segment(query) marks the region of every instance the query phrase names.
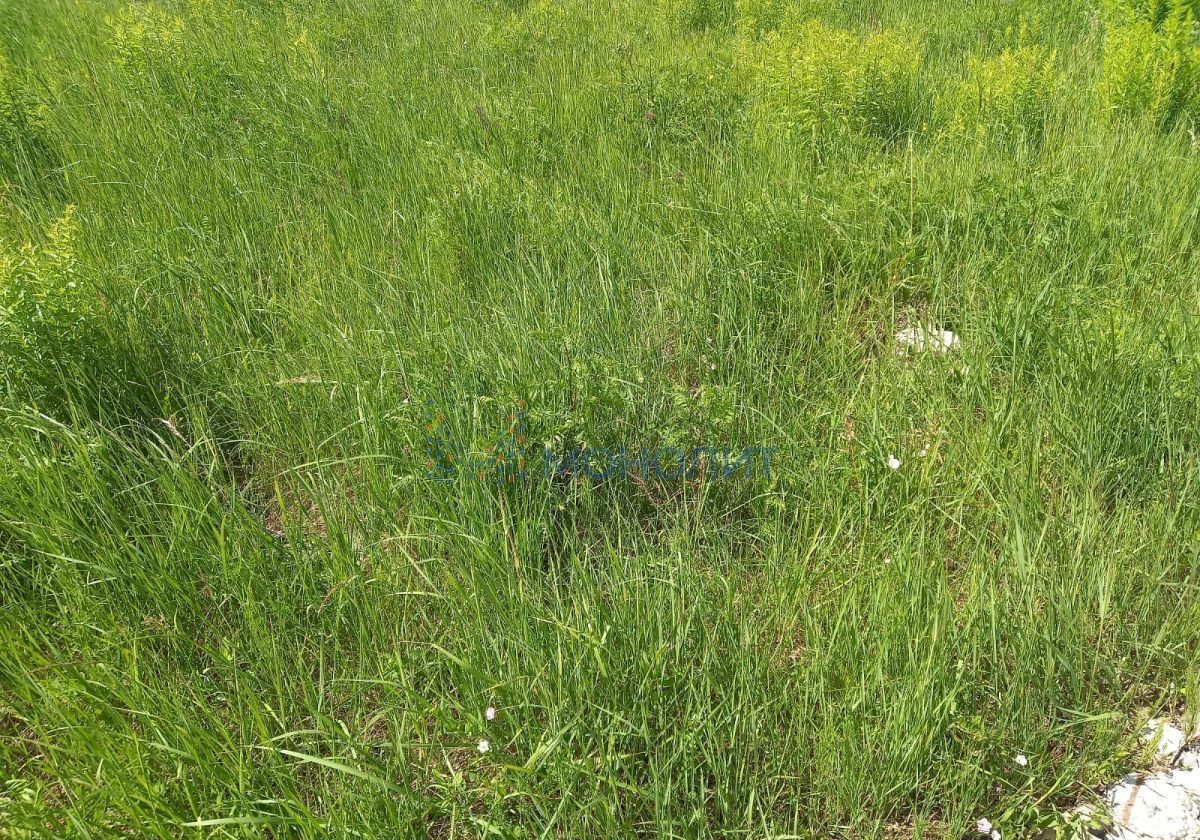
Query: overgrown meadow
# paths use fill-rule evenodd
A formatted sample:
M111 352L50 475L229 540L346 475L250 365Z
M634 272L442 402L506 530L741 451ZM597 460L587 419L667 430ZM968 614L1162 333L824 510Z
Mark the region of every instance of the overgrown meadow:
M1070 808L1148 758L1134 736L1145 717L1197 708L1200 566L1200 44L1191 0L929 0L576 2L572 0L0 0L0 837L961 838L985 817L1006 837L1069 835ZM773 447L771 471L723 474L702 454L685 471L602 474L538 460L522 481L447 466L447 458L500 459L520 411L520 443L541 452ZM898 352L895 332L927 325L961 337L951 352Z

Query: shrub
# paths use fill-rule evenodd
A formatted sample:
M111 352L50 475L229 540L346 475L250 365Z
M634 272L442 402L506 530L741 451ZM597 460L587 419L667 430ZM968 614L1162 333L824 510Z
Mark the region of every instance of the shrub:
M121 67L151 74L172 62L179 51L183 22L180 18L170 15L152 3L134 3L122 7L115 16L107 17L105 21L108 27L110 44Z
M918 121L917 78L921 57L919 45L912 39L886 30L864 37L811 20L797 25L788 25L759 39L742 39L737 47L737 65L746 78L753 102L753 123L758 130L809 133L832 126L844 126L891 139L914 128Z
M50 228L44 244L12 247L0 241L0 355L6 356L5 383L11 391L13 386L34 387L45 385L64 362L77 357L84 336L89 306L79 286L74 245L76 231L75 208L69 205L63 214Z
M1161 3L1115 6L1110 3L1104 50L1103 74L1100 84L1100 95L1106 111L1113 116L1144 116L1163 129L1181 123L1193 125L1200 119L1200 51L1194 42L1195 15L1189 0L1170 0L1170 9L1164 14L1162 10Z
M1023 46L984 60L972 58L967 75L950 97L950 130L955 134L990 132L1009 137L1028 137L1040 135L1053 100L1060 87L1060 80L1055 68L1055 52L1042 47Z

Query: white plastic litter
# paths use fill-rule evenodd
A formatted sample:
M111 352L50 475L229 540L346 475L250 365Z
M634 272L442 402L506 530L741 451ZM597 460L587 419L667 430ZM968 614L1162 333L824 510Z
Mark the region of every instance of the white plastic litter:
M901 346L901 350L912 350L919 351L930 350L940 353L944 353L959 346L961 342L959 337L949 330L943 330L920 325L906 328L896 333L895 339Z

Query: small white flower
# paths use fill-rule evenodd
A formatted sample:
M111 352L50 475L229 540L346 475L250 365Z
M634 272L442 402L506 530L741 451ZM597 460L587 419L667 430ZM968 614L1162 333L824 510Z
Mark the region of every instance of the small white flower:
M889 566L892 562L892 558L889 556L884 558L883 563Z
M928 445L924 445L919 451L918 456L922 458L926 457L928 454Z
M480 753L485 753L489 751L490 747L490 743L488 739L482 739L479 743L477 748Z
M710 364L710 369L711 371L715 371L717 369L717 365L715 363L711 363L713 364Z
M986 818L982 818L977 821L976 826L977 833L986 835L991 833L993 829L990 821Z
M485 716L486 720L491 721L495 719L497 713L495 707L489 706L485 711Z
M1018 754L1015 759L1016 764L1022 767L1026 767L1028 765L1028 761L1027 757L1023 754Z
M1001 833L998 829L994 829L990 834L991 840L1001 840Z
M889 454L887 461L887 465L890 469L895 470L900 469L901 463L899 459L893 455Z

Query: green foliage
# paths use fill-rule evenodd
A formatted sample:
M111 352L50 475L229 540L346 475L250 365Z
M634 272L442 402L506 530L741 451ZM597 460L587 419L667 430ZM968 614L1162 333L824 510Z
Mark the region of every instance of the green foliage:
M522 178L510 171L474 155L458 155L443 161L448 183L448 193L438 197L439 207L430 217L433 223L431 240L451 264L456 275L466 281L468 293L482 292L489 278L504 268L506 261L515 258L523 234L529 227L530 199ZM447 225L439 224L444 213Z
M4 840L30 840L38 835L34 833L40 828L38 816L42 806L42 785L18 778L4 780L0 793L0 837Z
M188 134L195 146L211 153L241 153L253 147L282 155L290 135L284 128L299 79L308 82L322 79L323 59L304 28L288 28L286 54L267 64L268 37L257 14L227 0L191 0L176 15L150 2L125 5L106 18L106 37L117 70L125 85L139 93L133 100L150 99L186 120ZM256 80L270 66L277 84L250 91ZM235 59L213 46L238 39L243 45ZM283 22L295 24L284 15Z
M712 442L730 439L730 433L737 416L737 395L734 387L710 382L693 385L674 383L669 393L669 409L662 427L665 441L674 447L685 448L705 445L712 446Z
M779 27L787 13L789 5L788 0L737 0L736 9L736 26L740 34L756 36Z
M1127 22L1131 20L1141 20L1149 23L1157 29L1161 29L1171 17L1180 14L1195 14L1198 4L1195 0L1102 0L1100 5L1106 19L1115 22Z
M76 227L74 206L69 206L49 230L45 242L40 244L27 243L17 248L0 241L0 351L10 360L5 366L5 384L8 390L46 388L67 363L77 360L85 333L91 302L79 281L75 245Z
M1160 127L1169 128L1179 123L1194 125L1200 118L1200 51L1195 36L1196 22L1194 10L1189 0L1165 0L1148 5L1120 5L1110 8L1106 30L1100 96L1105 109L1110 115L1144 117Z
M0 147L7 147L24 141L41 131L44 126L44 117L43 108L37 99L19 77L2 51L0 51Z
M733 23L737 13L734 0L658 0L661 15L671 29L681 32L700 32L712 30L721 31L727 30Z
M13 168L22 152L26 154L35 153L43 146L45 130L45 108L12 66L2 50L0 50L0 174Z
M629 104L629 119L644 137L648 146L677 145L707 152L719 150L732 144L744 114L745 98L735 86L727 67L719 56L686 57L663 63L652 63L637 69L627 83L626 97Z
M576 19L561 0L536 0L508 13L489 36L490 44L498 61L526 67L556 49L573 43L572 36L577 34L574 25Z
M179 59L185 46L183 37L184 23L181 17L172 15L152 2L138 2L123 6L113 15L106 18L110 46L119 65L135 74L153 74L170 66Z
M829 27L813 19L799 23L786 22L780 31L769 33L760 40L742 38L737 45L737 65L749 88L755 127L762 133L787 132L799 138L831 127L842 126L890 139L916 128L919 119L918 74L922 56L917 40L888 30L864 36Z
M1060 828L1081 794L1145 766L1130 745L1143 717L1193 702L1200 637L1200 328L1200 157L1184 135L1132 118L1110 131L1100 116L1101 24L1158 43L1187 19L1146 4L1084 15L1084 1L743 0L730 4L504 0L0 0L10 165L0 173L0 764L0 835L199 836L517 838L963 837L984 816L1008 839ZM771 476L552 478L507 483L520 438L542 450L772 449ZM430 481L424 445L444 431L505 480ZM951 350L898 351L897 332L919 325L960 337ZM34 164L30 136L57 152Z
M966 76L949 99L949 130L955 134L988 133L1006 137L1039 137L1064 85L1056 70L1054 51L1038 46L1021 46L988 59L971 58Z

